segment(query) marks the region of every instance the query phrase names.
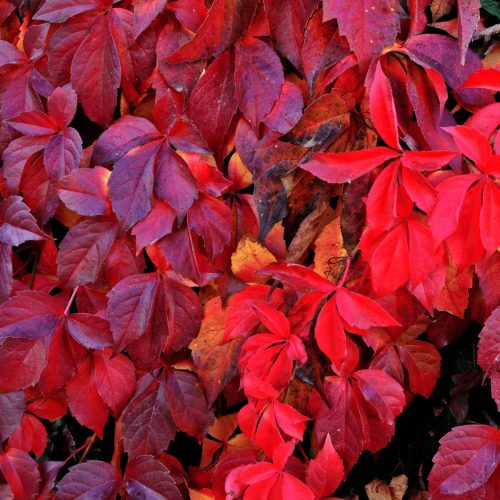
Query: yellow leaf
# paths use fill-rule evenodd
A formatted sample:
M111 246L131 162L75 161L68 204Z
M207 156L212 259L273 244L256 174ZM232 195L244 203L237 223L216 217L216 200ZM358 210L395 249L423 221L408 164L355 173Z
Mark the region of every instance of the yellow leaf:
M271 252L248 235L244 235L241 239L236 250L231 257L231 264L232 272L242 281L248 283L253 283L265 281L266 277L259 276L255 273L271 263L276 262L275 258Z

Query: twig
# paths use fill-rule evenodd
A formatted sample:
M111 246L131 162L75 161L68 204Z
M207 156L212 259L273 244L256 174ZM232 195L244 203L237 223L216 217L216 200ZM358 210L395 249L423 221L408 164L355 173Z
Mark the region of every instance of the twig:
M88 438L84 452L79 460L78 464L84 462L91 448L94 443L97 436L95 432L93 435Z
M487 41L494 36L500 34L500 23L476 32L473 35L472 40L475 41L480 39L483 38Z

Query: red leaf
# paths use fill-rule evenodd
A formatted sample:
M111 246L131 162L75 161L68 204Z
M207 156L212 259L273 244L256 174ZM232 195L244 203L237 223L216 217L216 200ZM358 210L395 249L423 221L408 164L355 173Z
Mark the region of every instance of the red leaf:
M32 137L23 136L11 142L2 154L3 168L3 172L8 190L12 194L18 193L22 173L30 159L34 159L36 154L43 150L48 140L46 136L31 138Z
M10 126L23 134L31 137L52 135L57 132L57 124L49 116L42 112L34 110L27 112L21 113L9 121Z
M437 454L433 457L434 465L429 476L429 492L431 498L450 498L459 496L465 500L477 499L478 496L486 498L494 497L500 485L500 477L498 470L500 439L499 430L486 425L466 425L455 428L440 440L440 447Z
M335 367L336 371L340 371L347 355L347 343L345 330L339 315L335 299L331 299L324 305L319 314L316 323L314 332L316 341L322 352L326 354Z
M308 268L297 264L289 264L281 261L281 263L271 264L258 273L264 275L269 275L287 285L299 291L308 291L315 290L327 293L335 290L335 285L331 282Z
M197 333L201 320L202 312L198 297L187 287L170 280L157 274L136 275L125 278L109 293L108 313L115 344L115 351L119 351L125 348L142 336L154 339L155 355L148 362L156 363L162 349L168 348L177 351L187 346Z
M284 134L290 131L302 116L302 110L304 103L302 94L297 86L290 82L286 81L281 88L280 96L267 116L263 120L272 130Z
M8 444L8 449L17 449L22 450L28 453L33 452L38 459L42 456L47 446L47 442L48 438L46 430L42 422L32 415L27 413L23 417L21 427L16 430L9 439Z
M490 378L491 382L491 389L492 395L496 402L499 409L500 407L500 353L499 349L500 319L500 307L495 309L486 321L484 326L480 334L477 357L477 361L484 373L484 376Z
M122 424L123 445L130 458L142 455L158 455L167 448L169 443L175 437L176 428L166 402L165 385L163 377L159 380L155 379L145 386L151 378L147 376L138 382L138 386L144 389L134 397L124 410L121 418Z
M165 8L168 0L136 0L134 3L134 39L137 39L142 32L152 24L159 14L161 14Z
M472 159L480 170L487 172L488 165L492 155L491 147L487 138L475 129L467 126L458 126L456 127L446 127L445 130L452 135L460 151L466 156Z
M399 30L400 18L400 6L396 0L380 0L372 1L362 0L354 5L344 0L325 0L323 19L326 21L336 18L339 25L340 34L347 36L351 49L355 52L361 67L366 70L371 60L381 54L384 46L393 44Z
M0 306L0 340L11 337L25 339L38 339L49 338L60 323L63 313L63 309L59 301L53 297L41 292L25 291L14 296Z
M490 68L486 69L481 69L469 75L465 82L462 84L462 88L484 88L489 89L495 91L500 91L500 71L494 68Z
M41 341L26 339L7 339L1 344L0 355L0 363L3 368L0 377L0 392L8 392L25 388L35 384L38 380L45 366L47 350Z
M41 480L40 474L36 462L31 458L29 454L21 450L15 449L10 449L0 456L0 469L11 490L7 494L7 498L12 495L13 498L28 499L33 500L38 492L38 487Z
M320 8L309 19L304 35L304 40L301 53L302 64L311 95L313 94L314 86L317 78L321 72L332 66L349 54L349 48L344 38L340 37L336 23L332 21L323 22L323 14Z
M216 256L220 254L231 241L231 233L233 225L233 217L231 209L225 203L210 195L202 193L189 211L188 216L188 226L202 237L210 259L214 260Z
M0 241L16 246L30 240L42 240L48 237L38 227L34 217L31 214L28 207L24 204L21 197L17 196L11 196L0 203Z
M12 274L12 260L11 256L12 252L12 246L6 243L0 242L0 304L4 302L9 296L11 291L13 279Z
M0 394L0 441L3 442L20 426L26 405L24 395L22 391L16 391L14 392L7 392Z
M205 395L195 375L185 371L175 370L168 373L166 387L166 395L173 418L180 430L201 441L206 434L214 418L213 412L208 407Z
M111 172L103 167L96 167L92 169L88 168L81 168L74 170L68 175L59 180L56 185L59 197L68 208L84 216L90 216L107 215L111 213L111 208L107 184Z
M116 163L109 181L109 191L113 209L124 230L128 229L146 217L151 210L154 179L154 163L162 145L160 141L153 141L131 150Z
M271 293L271 288L266 285L254 285L244 289L231 297L228 307L226 317L224 339L225 341L244 336L259 324L260 321L253 306L258 303L268 303L275 307L280 306L282 302L282 295L280 290L276 290Z
M247 37L235 45L235 74L236 94L241 111L255 129L262 120L271 110L281 91L281 87L284 82L283 70L278 56L266 43L252 37Z
M280 53L290 61L297 69L301 70L301 50L303 45L304 29L306 24L317 4L317 2L309 0L265 0L264 4L272 36Z
M388 146L394 149L400 150L397 118L392 91L389 81L383 70L379 60L376 66L374 78L370 88L370 110L372 120L377 130Z
M97 389L103 400L111 410L114 416L118 417L134 392L136 379L135 374L135 368L132 362L127 357L122 354L109 358L111 351L96 351L93 355L93 364L94 372L93 377L95 381Z
M398 352L402 362L406 369L409 381L409 389L414 393L420 394L424 397L429 397L434 389L437 381L440 375L441 356L433 344L418 340L414 340L397 347Z
M315 419L315 431L320 441L329 433L333 444L342 458L348 471L352 466L363 449L374 452L383 447L388 443L394 432L395 419L403 409L406 402L402 388L398 382L384 372L377 370L362 370L354 373L349 379L342 377L327 377L325 387L330 409L323 402Z
M124 475L125 487L128 495L132 498L142 497L147 498L157 496L174 500L182 500L182 496L177 487L168 469L158 460L151 456L140 456L128 462Z
M176 217L175 211L165 202L153 200L153 207L147 216L133 227L132 233L136 238L136 247L138 253L145 247L154 243L172 231Z
M61 129L67 127L73 119L76 113L77 107L77 96L70 84L56 88L52 94L48 97L47 101L48 113L57 123Z
M316 153L310 161L300 165L303 169L324 180L330 183L341 183L350 182L360 177L390 159L396 158L400 153L384 147L376 147L371 149L338 153Z
M83 12L96 9L99 7L98 0L86 0L77 2L65 0L47 0L36 13L35 19L37 19L54 23L61 23L74 16Z
M215 0L212 5L202 25L194 37L188 42L168 57L168 61L173 64L178 64L184 62L189 62L216 57L237 40L247 28L251 21L255 11L256 5L252 0Z
M195 180L184 160L167 146L169 145L164 144L158 154L156 162L155 179L155 192L157 196L170 204L177 214L183 216L192 205L194 201L198 196L198 192Z
M146 119L141 117L126 115L116 121L101 135L95 144L92 155L92 160L96 165L115 163L129 151L135 148L160 137L159 132L153 123Z
M56 496L57 500L68 500L80 497L110 498L114 498L121 485L122 479L120 474L113 466L108 463L96 460L90 460L88 461L71 467L69 472L61 481L58 485Z
M219 56L208 68L196 85L189 99L188 110L188 115L193 122L201 132L208 145L218 160L222 159L224 148L224 140L237 107L233 72L234 66L233 58L230 52L226 51ZM218 5L223 3L218 0Z
M323 447L318 453L315 458L310 461L307 467L306 476L308 486L311 488L317 497L326 497L336 490L340 484L344 475L344 467L341 459L337 452L333 446L329 435L327 435Z
M117 89L120 83L121 71L117 48L111 32L110 21L112 12L108 15L102 15L98 17L91 27L75 54L71 67L71 78L73 86L88 117L104 128L112 119L117 99ZM106 68L105 73L101 68Z
M375 327L392 326L401 326L399 322L395 319L377 303L367 297L343 288L338 288L335 296L338 310L342 318L351 326L364 330Z
M68 384L66 390L69 409L75 418L83 425L91 429L102 439L104 426L108 418L108 410L104 402L97 389L97 385L94 376L94 370L92 358L88 357L79 368L76 374Z
M117 231L117 225L115 220L103 218L99 220L87 219L74 226L67 234L61 243L58 259L58 274L68 287L73 287L80 284L92 283L97 279L98 273L116 237Z

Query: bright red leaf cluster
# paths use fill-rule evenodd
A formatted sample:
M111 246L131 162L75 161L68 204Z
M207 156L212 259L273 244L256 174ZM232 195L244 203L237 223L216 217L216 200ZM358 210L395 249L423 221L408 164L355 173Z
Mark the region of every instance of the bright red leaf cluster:
M478 44L500 13L494 2L434 0L37 0L0 0L0 497L17 499L72 498L319 499L348 494L341 489L363 452L377 453L391 442L399 416L416 397L430 398L440 378L441 350L474 323L482 326L476 359L500 408L500 104L494 99L500 89L499 45ZM500 433L486 422L457 427L443 437L428 479L429 499L493 499L500 488ZM52 431L72 416L89 437L79 449L74 444L60 460L49 460ZM111 443L110 460L85 459L96 440ZM174 446L184 434L194 439L187 462Z

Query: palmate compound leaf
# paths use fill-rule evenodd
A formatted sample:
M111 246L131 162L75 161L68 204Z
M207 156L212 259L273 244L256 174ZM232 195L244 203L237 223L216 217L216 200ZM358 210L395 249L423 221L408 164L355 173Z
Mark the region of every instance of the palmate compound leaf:
M346 470L350 470L358 458L362 450L368 450L374 452L384 447L393 436L395 425L395 419L402 411L406 403L403 389L399 383L383 371L379 370L368 369L354 372L350 377L339 377L331 376L326 378L325 389L328 405L322 401L313 414L317 438L321 441L329 434L333 445L343 459Z
M228 476L225 483L225 489L229 497L239 496L243 493L243 498L260 498L270 500L274 498L299 498L305 500L313 500L315 496L312 490L304 482L288 471L286 466L291 460L291 455L295 446L294 441L279 446L272 455L272 463L266 462L261 462L249 465L243 465L235 468ZM289 470L293 470L291 466Z
M440 447L433 459L434 465L429 476L429 489L430 499L449 500L458 499L471 500L480 498L485 499L494 498L500 487L500 433L498 429L485 425L464 425L453 429L440 440Z
M128 350L133 360L141 366L156 368L161 351L175 352L185 348L198 332L202 316L202 308L198 297L190 288L159 273L130 276L119 282L109 293L108 314L113 335L115 352Z
M95 145L92 160L98 164L115 163L108 184L112 207L123 229L128 229L145 218L151 211L153 204L153 193L160 199L166 202L174 209L178 216L184 216L198 195L196 182L185 161L171 149L167 139L152 122L141 117L125 116L113 123L99 138Z

